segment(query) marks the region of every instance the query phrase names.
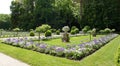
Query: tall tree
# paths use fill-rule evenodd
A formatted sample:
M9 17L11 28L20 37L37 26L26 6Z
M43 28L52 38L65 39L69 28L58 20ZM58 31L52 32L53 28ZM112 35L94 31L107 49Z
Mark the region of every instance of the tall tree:
M0 14L0 29L7 29L11 28L11 22L10 18L11 18L9 14Z
M23 0L22 4L21 8L22 7L21 11L22 13L20 17L21 23L20 24L22 25L21 28L29 30L30 29L34 28L34 12L33 14L34 10L34 0Z
M46 24L44 23L50 24L51 21L52 23L52 17L53 13L52 15L53 10L53 6L54 0L35 0L35 8L34 12L35 18L36 26L38 26L42 24Z
M120 24L119 19L120 15L117 14L120 14L119 9L120 5L118 4L119 0L110 0L112 1L104 0L84 0L84 7L83 5L84 10L84 14L82 19L82 23L84 26L87 25L91 26L92 28L96 27L100 29L103 29L107 27L112 28L116 28L114 29L120 30L120 29L119 29L116 27L115 26L116 24Z
M21 13L20 12L21 6L22 6L19 2L15 1L12 1L11 4L10 9L12 13L11 14L11 18L12 28L17 27L18 27L20 18L19 17Z

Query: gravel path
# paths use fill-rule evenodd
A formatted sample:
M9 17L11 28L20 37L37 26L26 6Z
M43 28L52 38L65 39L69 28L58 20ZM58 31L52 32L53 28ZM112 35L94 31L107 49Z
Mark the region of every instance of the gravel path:
M15 59L10 57L11 56L8 56L2 53L0 53L0 66L29 66L29 65Z

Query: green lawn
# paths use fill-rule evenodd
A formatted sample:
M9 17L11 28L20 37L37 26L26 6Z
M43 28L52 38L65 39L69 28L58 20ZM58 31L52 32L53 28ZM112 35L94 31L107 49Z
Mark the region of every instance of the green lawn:
M88 35L84 36L82 36L72 37L70 38L70 42L66 42L66 43L61 41L61 38L56 39L52 39L43 41L41 41L47 44L52 45L59 46L66 47L67 44L82 44L80 43L90 41L90 36ZM92 37L92 39L98 38L104 35L97 35L96 37Z
M120 43L120 36L118 37L109 43L93 54L87 57L80 61L76 61L63 58L56 57L44 54L39 53L34 51L23 49L15 47L1 43L0 44L0 52L4 53L10 56L20 60L29 64L32 66L49 66L47 65L52 66L115 66L115 64L114 60L115 60L114 56L118 47Z

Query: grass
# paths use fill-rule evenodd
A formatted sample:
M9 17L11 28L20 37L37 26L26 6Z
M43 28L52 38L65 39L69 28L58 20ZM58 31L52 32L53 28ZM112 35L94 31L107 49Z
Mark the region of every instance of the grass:
M61 38L53 39L43 41L41 41L45 43L53 46L53 45L58 46L66 47L67 44L71 44L69 45L74 44L81 44L82 42L86 42L90 41L90 36L88 35L84 36L80 36L72 37L70 38L70 42L66 42L66 43L61 41ZM104 35L97 35L96 37L92 37L92 40L96 38L98 38Z
M119 47L116 53L115 59L116 63L116 66L120 66L120 44Z
M110 42L99 50L93 54L87 57L83 60L81 61L82 65L81 66L116 66L115 60L115 56L117 55L115 55L119 46L120 42L120 36L118 37L112 41ZM85 64L86 65L84 65L84 64Z
M0 44L0 52L4 53L10 56L20 60L29 64L32 66L49 66L47 65L52 66L115 66L114 59L114 54L115 54L118 47L120 43L119 38L120 40L120 36L118 37L117 38L113 40L109 43L93 54L87 57L80 61L76 61L63 58L56 57L44 54L39 53L34 51L24 49L15 47L1 43Z

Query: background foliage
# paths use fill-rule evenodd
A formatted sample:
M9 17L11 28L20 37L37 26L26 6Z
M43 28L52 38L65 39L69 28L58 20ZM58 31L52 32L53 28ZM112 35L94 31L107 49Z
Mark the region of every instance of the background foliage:
M25 30L34 29L39 26L43 24L49 24L53 28L60 29L64 26L69 26L71 28L72 26L76 26L77 28L81 29L85 26L87 25L91 27L91 28L102 29L108 28L112 29L114 28L117 30L115 31L120 31L120 7L119 0L24 0L18 1L20 0L14 0L16 1L12 1L11 4L10 8L11 10L11 23L10 20L10 16L8 17L2 16L4 17L0 17L0 21L1 25L0 27L4 27L2 28L7 29L10 27L13 28L17 27L21 28ZM7 25L9 26L3 26L3 24ZM7 19L2 19L5 18Z

